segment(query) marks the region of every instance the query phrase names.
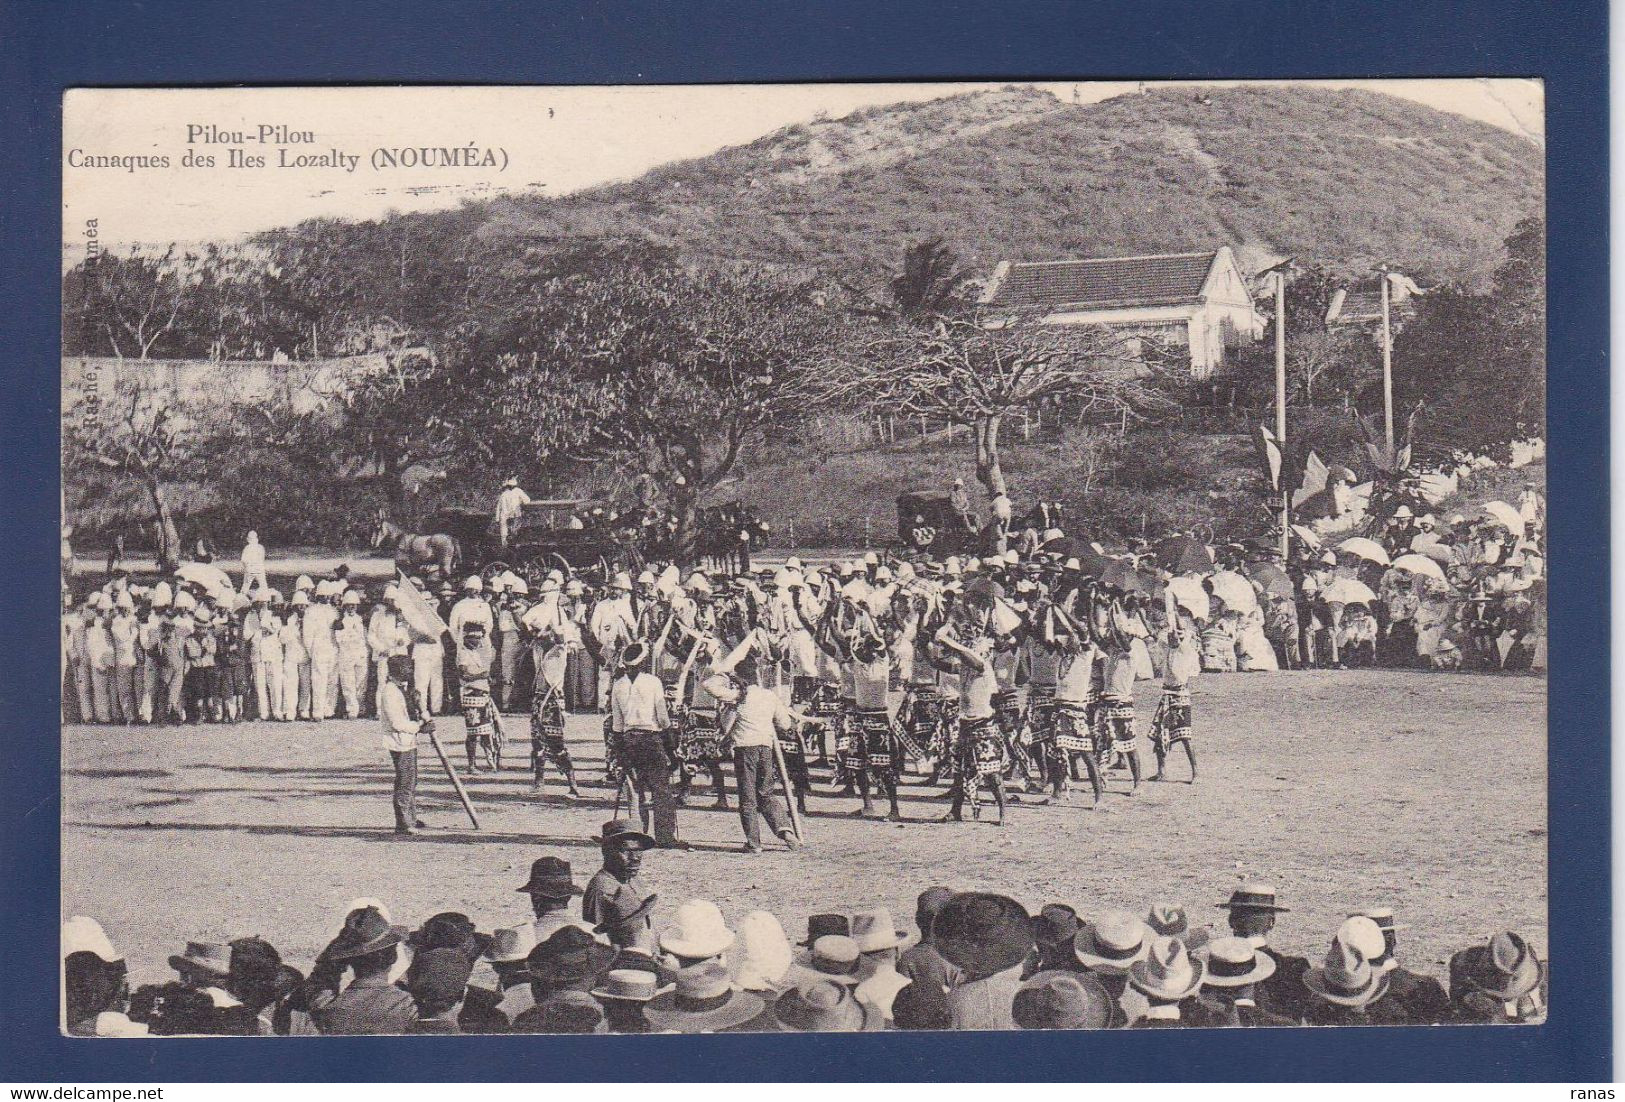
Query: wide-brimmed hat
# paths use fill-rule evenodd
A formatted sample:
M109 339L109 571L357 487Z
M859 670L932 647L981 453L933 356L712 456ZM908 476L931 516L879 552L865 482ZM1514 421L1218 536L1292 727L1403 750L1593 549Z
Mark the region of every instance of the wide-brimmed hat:
M618 950L597 940L588 932L574 925L559 927L545 940L535 946L527 956L527 966L532 978L551 983L575 983L596 976L607 968L618 954Z
M1147 914L1144 922L1157 935L1184 938L1189 931L1189 920L1184 908L1173 905L1153 904Z
M922 935L925 931L924 924L932 923L942 908L957 893L954 889L941 885L930 887L920 893L917 899L915 913L916 921L922 923Z
M1040 945L1053 945L1074 942L1080 928L1079 916L1073 908L1064 904L1045 904L1033 921L1035 938Z
M764 1001L752 992L735 990L730 982L728 970L720 961L706 960L677 972L673 990L656 997L645 1004L644 1017L654 1032L673 1031L687 1033L712 1032L743 1024L758 1016L765 1006Z
M536 944L533 924L527 923L509 928L500 928L494 931L484 954L485 959L493 963L515 963L527 960L529 954Z
M1514 932L1508 931L1494 935L1486 945L1472 947L1463 954L1461 976L1469 986L1502 1002L1512 1002L1535 990L1543 979L1545 967L1522 937Z
M592 840L602 846L611 844L622 845L633 845L641 849L649 849L655 847L655 840L640 829L639 825L630 820L620 819L607 822L601 827L600 834L593 836Z
M1258 983L1270 977L1276 971L1276 962L1272 957L1243 938L1228 936L1215 939L1205 946L1206 970L1203 983L1211 987L1239 987Z
M73 916L63 923L61 929L61 954L64 959L77 952L88 952L108 963L124 960L123 956L113 946L101 925L94 919L84 916Z
M860 954L857 943L849 937L838 935L826 935L817 939L812 946L797 956L792 978L798 980L810 975L843 983L859 983L858 971Z
M808 916L806 937L797 944L803 947L810 947L821 937L833 935L851 936L851 925L848 916L844 914L828 913L821 913Z
M1016 992L1012 1005L1012 1016L1017 1026L1023 1029L1100 1029L1108 1027L1112 1017L1113 999L1099 979L1087 973L1055 970L1038 973L1025 982Z
M779 919L768 911L759 910L748 913L736 924L739 963L735 981L742 989L759 991L775 989L784 979L794 960L794 953Z
M873 952L897 947L908 940L908 932L897 927L888 908L881 907L871 910L854 912L850 917L850 936L861 953Z
M223 979L230 974L230 950L228 945L223 943L189 941L183 954L168 957L170 967L178 971L188 969L206 972Z
M942 957L974 977L991 975L1019 965L1035 945L1031 920L1025 908L1009 897L990 893L966 892L955 896L946 903L933 922L933 941Z
M648 648L644 643L635 641L626 645L621 651L617 659L617 665L623 668L634 668L642 665L648 657Z
M582 894L583 890L574 884L571 866L568 861L552 856L545 856L534 860L527 883L520 886L515 891L555 900L567 900L574 895Z
M458 912L440 912L425 921L421 927L408 935L407 942L416 952L423 952L436 949L455 949L467 954L476 944L476 924L465 914ZM477 957L481 950L475 949L471 955Z
M1356 948L1340 938L1334 938L1323 965L1309 970L1304 975L1304 985L1321 998L1336 1005L1351 1007L1365 1006L1379 998L1387 991L1389 976L1373 966Z
M1150 931L1144 922L1128 911L1111 911L1100 916L1090 924L1081 929L1074 942L1074 954L1080 963L1096 971L1127 974L1132 965L1143 959L1148 950Z
M857 1001L850 986L827 979L808 979L780 995L774 1006L774 1017L779 1029L788 1032L854 1032L863 1030L865 1023L865 1011Z
M658 939L661 950L685 958L707 958L720 955L734 944L737 935L727 926L718 906L710 900L694 899L682 904L677 910L674 923L663 931Z
M615 1000L644 1003L675 989L675 983L660 984L658 973L640 968L611 968L601 976L599 985L592 990L591 994L601 1000Z
M1129 983L1146 996L1161 1001L1176 1002L1195 992L1202 985L1205 967L1202 961L1193 957L1179 938L1157 937L1151 944L1144 958L1132 965L1129 971Z
M343 928L337 937L323 952L320 959L331 961L346 960L376 952L399 944L406 939L407 929L402 926L392 925L376 907L367 906L352 910L347 916Z
M452 948L437 948L418 953L414 958L405 976L406 989L420 1002L452 1001L464 997L473 965L466 955Z
M1215 905L1221 909L1247 909L1286 913L1289 909L1276 904L1276 890L1273 885L1256 882L1244 882L1234 889L1229 899Z

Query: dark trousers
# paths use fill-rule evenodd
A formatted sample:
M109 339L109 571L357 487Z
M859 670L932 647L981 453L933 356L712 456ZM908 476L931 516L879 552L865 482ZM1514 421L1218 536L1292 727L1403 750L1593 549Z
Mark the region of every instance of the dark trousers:
M676 805L670 782L671 761L659 732L644 730L628 730L620 736L620 749L623 763L629 771L632 782L640 798L640 810L645 829L650 831L659 846L677 841L677 824ZM649 819L652 804L652 825Z
M778 777L771 746L735 747L734 762L737 780L740 817L748 844L760 847L761 839L758 817L765 820L775 837L791 829L787 806L776 794Z
M415 793L418 769L418 753L415 748L409 752L390 751L394 769L393 805L397 831L403 831L414 826L417 818L415 807Z

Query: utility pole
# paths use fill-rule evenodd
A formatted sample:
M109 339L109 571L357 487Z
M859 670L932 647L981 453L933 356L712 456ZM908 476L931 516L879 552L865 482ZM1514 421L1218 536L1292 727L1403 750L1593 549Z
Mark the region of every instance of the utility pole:
M1285 299L1286 266L1282 265L1275 270L1275 341L1276 435L1284 466L1287 444L1286 399L1286 368L1285 345L1286 316ZM1283 565L1289 560L1291 490L1289 483L1283 481L1281 488L1281 519L1280 548Z
M1382 346L1384 417L1385 441L1391 455L1394 447L1394 422L1391 361L1392 343L1389 269L1385 264L1377 268L1381 284Z

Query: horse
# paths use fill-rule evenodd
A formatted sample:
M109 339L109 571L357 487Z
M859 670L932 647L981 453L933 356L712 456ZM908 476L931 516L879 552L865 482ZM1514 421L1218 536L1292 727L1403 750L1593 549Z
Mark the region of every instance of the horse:
M398 566L407 568L438 565L443 577L450 579L460 558L460 550L457 540L449 534L417 534L408 532L388 519L380 512L375 518L371 541L373 549L381 549L387 546L392 550Z

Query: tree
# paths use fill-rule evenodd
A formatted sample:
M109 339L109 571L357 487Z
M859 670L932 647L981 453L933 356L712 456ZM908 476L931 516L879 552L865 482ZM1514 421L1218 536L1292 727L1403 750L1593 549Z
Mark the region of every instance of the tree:
M1043 324L1038 314L971 310L954 317L938 317L930 324L897 323L860 342L834 373L828 392L835 398L859 401L872 409L936 419L971 429L977 478L991 496L1007 491L1000 454L1000 431L1006 417L1049 400L1063 400L1083 415L1122 420L1165 405L1152 364L1161 362L1160 350L1139 337L1102 328Z
M727 273L684 269L648 255L629 265L625 253L593 247L555 261L553 275L525 286L514 298L453 333L430 372L444 400L439 421L460 426L454 447L463 463L511 462L510 457L605 464L629 479L646 475L675 520L673 539L679 561L693 560L699 502L731 474L745 451L773 426L787 425L807 414L819 397L819 367L844 318L821 286L764 272Z
M1363 333L1353 328L1329 328L1325 320L1330 301L1341 282L1320 268L1308 267L1288 280L1285 297L1288 404L1347 403L1373 378L1381 378L1378 347ZM1274 295L1269 292L1258 304L1270 319L1261 340L1233 348L1224 376L1245 404L1256 409L1273 405L1275 380L1274 349L1275 338Z
M169 498L169 487L195 474L209 435L195 418L177 408L163 388L144 380L123 385L105 405L82 400L71 413L65 433L64 462L69 471L86 464L136 480L148 498L157 532L158 561L162 567L171 567L180 560L181 544Z
M76 267L64 283L65 335L84 352L104 351L121 358L129 356L146 361L160 344L170 339L188 302L195 278L188 269L196 257L177 258L178 247L172 243L161 254L149 255L138 245L126 255L107 252Z
M1519 223L1506 241L1507 257L1494 273L1489 290L1481 293L1459 285L1435 289L1419 300L1416 316L1396 335L1393 354L1395 405L1421 405L1420 424L1434 448L1488 451L1542 428L1545 420L1545 271L1543 224L1532 218Z
M892 303L903 317L918 322L957 312L966 305L965 286L969 274L941 237L934 237L905 248L902 270L890 283Z

